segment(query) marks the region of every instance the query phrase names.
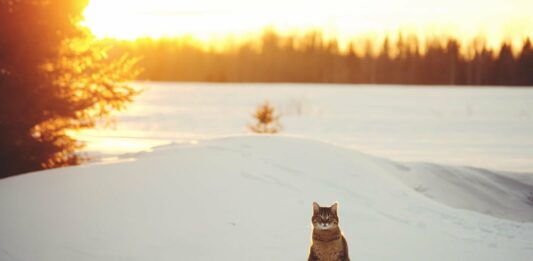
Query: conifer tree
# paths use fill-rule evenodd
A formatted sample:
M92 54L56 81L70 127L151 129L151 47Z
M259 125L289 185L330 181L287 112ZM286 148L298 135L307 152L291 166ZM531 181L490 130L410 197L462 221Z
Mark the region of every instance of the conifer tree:
M108 116L111 111L122 108L137 92L121 82L131 79L136 74L135 61L124 56L116 60L111 60L107 55L104 48L92 39L87 31L79 26L82 12L88 0L0 0L0 178L30 171L79 163L81 158L76 152L83 144L70 137L67 132L93 126L98 119Z

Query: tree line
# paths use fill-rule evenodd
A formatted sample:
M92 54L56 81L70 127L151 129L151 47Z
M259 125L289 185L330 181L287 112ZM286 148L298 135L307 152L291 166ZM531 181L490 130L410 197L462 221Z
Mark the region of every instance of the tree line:
M525 39L520 47L514 47L508 43L502 43L499 48L490 48L480 42L463 47L458 40L453 38L428 39L423 42L415 36L400 36L393 40L386 38L379 43L369 40L352 41L343 51L336 40L325 39L320 32L311 32L303 36L283 36L272 30L267 30L257 39L239 44L222 51L203 47L188 38L142 39L133 42L121 41L111 41L115 55L127 53L141 58L140 64L144 69L140 79L163 81L247 82L291 82L314 83L359 83L382 84L459 85L508 85L529 86L533 85L533 49L530 39Z

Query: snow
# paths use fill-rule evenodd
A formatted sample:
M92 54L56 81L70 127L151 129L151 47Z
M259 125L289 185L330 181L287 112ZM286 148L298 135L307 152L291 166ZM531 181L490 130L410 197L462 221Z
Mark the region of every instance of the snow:
M414 87L395 85L385 86L363 85L313 84L240 84L139 82L134 85L145 90L126 111L117 114L116 129L106 129L102 127L78 134L78 138L88 142L87 152L92 156L114 157L121 154L147 150L154 146L175 142L187 143L196 140L238 134L249 134L246 125L253 121L251 115L258 105L267 100L281 113L282 133L326 141L349 147L370 154L400 161L418 161L533 173L533 88L493 87L470 88L448 87Z
M162 146L148 152L129 154L112 163L100 163L43 171L0 180L0 260L54 260L269 260L306 260L311 230L310 220L313 200L323 204L339 201L340 224L348 241L352 260L444 260L501 260L525 261L533 258L533 205L528 205L526 195L533 187L532 177L522 174L426 163L401 163L361 153L353 149L315 140L288 136L252 136L237 136Z

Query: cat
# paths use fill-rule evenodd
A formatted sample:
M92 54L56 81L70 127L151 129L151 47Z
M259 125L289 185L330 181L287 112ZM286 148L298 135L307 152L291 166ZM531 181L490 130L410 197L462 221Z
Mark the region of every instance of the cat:
M339 219L337 213L338 203L334 203L331 207L321 207L315 202L313 202L313 210L312 223L313 225L312 240L309 253L308 261L350 261L347 242L340 229L339 224Z

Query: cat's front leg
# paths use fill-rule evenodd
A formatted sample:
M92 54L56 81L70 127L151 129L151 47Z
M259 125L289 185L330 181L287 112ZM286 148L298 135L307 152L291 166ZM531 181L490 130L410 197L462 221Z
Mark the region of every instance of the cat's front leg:
M345 252L341 255L340 260L341 261L350 261L350 259L347 251L343 251Z
M348 245L346 240L343 236L342 238L343 250L343 255L341 259L341 261L350 261L348 250Z
M309 254L308 261L318 261L318 259L315 255L312 248L311 248L309 252Z

